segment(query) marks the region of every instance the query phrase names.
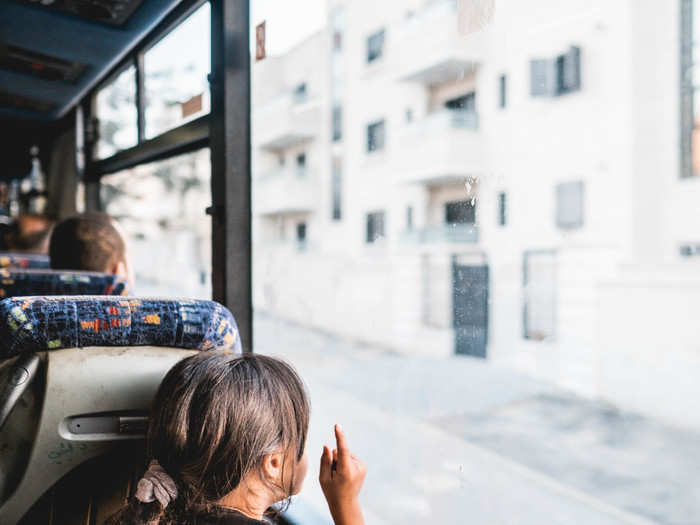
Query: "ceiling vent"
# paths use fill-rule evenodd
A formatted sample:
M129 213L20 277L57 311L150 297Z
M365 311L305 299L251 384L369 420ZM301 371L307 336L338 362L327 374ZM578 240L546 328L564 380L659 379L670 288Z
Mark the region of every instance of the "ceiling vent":
M17 0L23 3L59 11L80 17L95 22L103 23L115 26L122 26L144 0Z
M87 67L83 64L70 61L21 48L16 46L0 43L0 68L30 75L46 80L67 82L75 84Z

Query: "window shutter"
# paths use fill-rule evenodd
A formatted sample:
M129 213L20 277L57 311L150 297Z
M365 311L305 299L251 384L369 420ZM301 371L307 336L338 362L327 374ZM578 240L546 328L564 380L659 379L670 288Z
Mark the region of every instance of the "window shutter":
M583 181L573 181L556 185L556 223L558 227L568 229L583 227L584 221L584 185Z
M531 77L531 96L536 97L552 97L556 92L556 61L548 59L534 59L530 61Z

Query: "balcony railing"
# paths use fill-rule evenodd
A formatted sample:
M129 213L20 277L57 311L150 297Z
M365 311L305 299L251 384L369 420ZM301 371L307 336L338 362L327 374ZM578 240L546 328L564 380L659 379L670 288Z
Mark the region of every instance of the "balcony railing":
M486 156L481 135L478 131L479 123L478 115L474 111L454 110L441 110L414 122L404 128L399 139L399 151L395 161L395 172L400 181L431 184L435 183L462 180L466 177L482 175L486 169Z
M298 213L307 213L313 211L317 205L317 182L314 173L305 168L294 167L268 172L255 178L253 187L255 208L256 213L264 215Z
M397 57L397 71L400 79L419 82L431 85L439 84L459 78L474 71L484 56L484 40L481 32L468 35L460 34L458 22L458 8L456 0L441 0L430 4L414 13L398 28L397 35L398 45L402 51Z
M402 233L401 240L406 243L424 244L443 243L477 243L479 240L479 233L478 226L474 224L446 224L438 226L431 226L420 229L407 230Z
M477 130L479 126L478 114L473 111L444 109L431 113L424 118L411 123L405 131L409 134L413 133L418 134L424 133L427 134L440 133L449 128L460 129Z
M319 98L310 96L306 91L299 91L295 90L284 94L253 108L253 141L259 147L273 151L282 150L299 143L311 140L320 133L321 125L321 107Z

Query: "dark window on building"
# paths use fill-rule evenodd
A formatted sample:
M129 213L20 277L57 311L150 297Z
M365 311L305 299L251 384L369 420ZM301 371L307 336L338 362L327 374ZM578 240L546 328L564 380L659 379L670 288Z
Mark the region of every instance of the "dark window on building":
M506 226L507 222L507 196L505 192L500 192L498 195L498 222L500 226Z
M443 105L448 109L453 110L475 112L476 110L476 95L473 91L472 93L465 94L446 101Z
M583 227L584 221L584 183L581 181L574 181L556 185L556 225L560 228L570 229Z
M413 209L412 205L407 207L406 220L406 226L408 230L412 230L413 228Z
M681 113L680 117L681 131L681 177L692 177L700 174L700 121L695 117L700 105L695 103L696 92L694 78L698 75L693 73L694 63L696 59L694 48L699 39L698 33L700 29L700 24L693 23L694 9L697 7L692 0L681 0L681 10L680 31L681 35L680 50L680 105Z
M296 164L298 168L302 168L302 169L306 167L306 153L299 153L296 157Z
M341 51L342 49L342 32L341 32L337 30L333 32L333 50L337 52Z
M370 124L367 127L367 145L366 143L367 152L379 151L384 149L385 141L385 121L381 120Z
M307 227L306 223L301 222L296 225L296 238L298 245L300 249L306 249L307 231Z
M566 53L550 59L533 59L530 64L531 74L531 96L536 97L551 97L565 94L580 90L581 86L581 67L580 48L572 45Z
M385 236L385 213L383 211L379 212L368 213L366 217L366 243L373 243Z
M475 223L475 206L473 200L468 200L464 201L459 201L449 202L445 204L445 222L448 224L471 224Z
M506 75L501 75L499 78L499 108L505 108L507 104L507 80Z
M573 46L564 54L556 58L557 68L557 95L565 94L579 90L581 86L580 69L580 48Z
M342 160L339 158L334 158L332 168L332 219L337 221L342 219Z
M340 141L342 138L342 106L338 105L334 105L332 111L332 141Z
M278 157L279 166L281 166L281 167L285 165L285 156L282 154L281 153Z
M413 111L411 108L407 108L405 114L405 118L407 123L409 123L413 121Z
M308 99L307 84L305 83L300 84L294 89L293 94L294 102L297 103L305 102Z
M534 251L523 254L523 338L538 341L550 339L555 336L556 320L556 253L552 251Z
M367 63L371 63L380 58L383 54L383 50L385 38L385 30L383 29L369 36L367 40Z
M339 7L334 9L331 13L332 41L332 48L334 52L341 52L343 45L343 33L345 25L345 12L343 7Z

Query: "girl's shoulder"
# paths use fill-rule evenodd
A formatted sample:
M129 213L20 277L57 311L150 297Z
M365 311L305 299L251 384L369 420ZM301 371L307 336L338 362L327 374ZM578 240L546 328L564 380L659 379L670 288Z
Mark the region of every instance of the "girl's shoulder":
M257 520L246 516L236 510L220 508L213 509L203 514L198 515L196 521L196 525L269 525L270 522Z

